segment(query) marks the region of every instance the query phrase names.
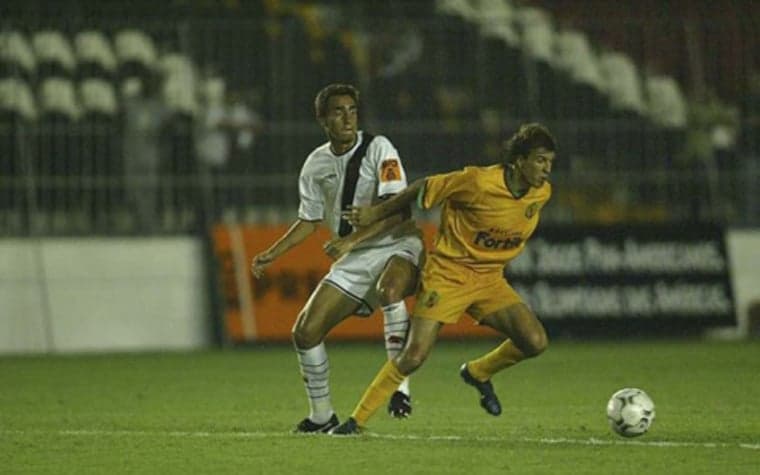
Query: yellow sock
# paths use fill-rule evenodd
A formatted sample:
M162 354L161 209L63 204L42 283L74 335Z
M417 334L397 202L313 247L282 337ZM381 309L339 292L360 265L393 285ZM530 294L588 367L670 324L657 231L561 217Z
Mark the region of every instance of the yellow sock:
M396 389L405 377L398 369L394 362L389 360L381 369L363 395L355 409L352 416L357 422L359 426L364 426L367 421L374 413L390 396Z
M506 339L503 343L493 350L485 355L468 363L467 368L471 375L480 382L490 380L493 375L502 370L517 363L525 358L524 354L516 347L510 339Z

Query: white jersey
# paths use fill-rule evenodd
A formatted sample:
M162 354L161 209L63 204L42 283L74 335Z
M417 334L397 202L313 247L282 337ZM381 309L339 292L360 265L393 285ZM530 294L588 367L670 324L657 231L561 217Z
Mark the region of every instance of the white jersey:
M335 155L331 150L329 141L318 147L310 153L303 166L299 178L299 187L300 203L298 213L299 219L307 221L324 221L334 237L338 236L344 183L347 165L354 152L361 144L363 132L359 130L357 142L350 150L341 155ZM361 162L353 202L353 206L369 206L376 202L379 196L400 193L407 185L407 178L397 150L386 137L379 135L374 137ZM395 239L387 233L363 242L359 247L366 247L391 244Z

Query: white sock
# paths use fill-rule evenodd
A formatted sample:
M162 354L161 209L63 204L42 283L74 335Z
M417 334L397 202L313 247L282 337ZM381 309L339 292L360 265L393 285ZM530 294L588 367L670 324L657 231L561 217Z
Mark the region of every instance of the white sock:
M384 318L384 337L387 354L389 360L396 356L403 348L409 327L409 317L405 303L403 300L382 307ZM409 379L405 378L399 386L398 390L407 395L410 395Z
M324 342L310 349L304 350L296 347L299 363L310 406L310 412L309 419L316 424L322 424L328 421L334 412L331 403L329 385L329 363Z

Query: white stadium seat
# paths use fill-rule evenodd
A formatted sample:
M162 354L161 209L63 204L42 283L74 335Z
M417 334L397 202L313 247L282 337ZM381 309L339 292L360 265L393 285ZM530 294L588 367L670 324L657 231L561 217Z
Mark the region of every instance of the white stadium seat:
M49 30L36 32L33 36L32 43L37 59L38 63L53 63L58 65L63 68L66 72L72 73L76 66L76 59L71 45L67 38L59 31Z
M685 128L687 124L687 108L686 101L680 87L676 81L672 76L658 75L650 75L646 77L645 86L647 97L648 113L654 123L666 128L679 129Z
M226 88L226 81L221 77L215 75L204 80L200 88L200 94L205 104L223 104L225 100Z
M629 56L620 52L603 52L599 58L600 66L605 83L605 89L609 97L612 108L619 111L632 112L641 115L645 112L645 105L642 86L637 67Z
M4 79L0 79L0 110L13 112L26 119L31 121L37 119L37 111L33 93L28 84L21 80L14 78L8 78Z
M77 99L77 95L73 84L70 80L62 78L48 78L42 82L38 94L40 110L44 113L54 113L61 114L73 120L77 120L81 114L81 110Z
M111 116L115 115L119 110L117 98L113 87L111 83L101 79L93 78L82 81L79 85L82 109L86 112L94 112Z
M535 7L524 7L517 10L516 19L520 25L522 30L522 42L524 50L532 59L540 61L553 66L555 59L555 41L556 33L551 21L551 16L546 10Z
M116 35L114 43L117 60L121 63L133 61L141 64L149 68L153 68L157 60L157 52L152 38L142 31L133 29L119 31Z
M80 62L90 62L98 65L106 71L112 73L116 70L117 60L112 47L108 39L102 32L94 30L78 32L74 38L75 51L77 57Z
M159 62L162 73L168 77L175 76L195 76L195 68L193 63L189 56L179 53L169 53L162 55Z
M497 38L502 40L511 47L515 48L519 47L520 41L520 36L515 27L515 9L507 0L480 0L478 4L478 21L481 33L484 37Z
M0 61L17 66L23 70L27 76L31 77L36 73L37 61L32 47L25 35L17 31L5 31L0 33Z
M563 30L558 32L556 44L557 48L556 63L558 67L568 73L571 78L579 83L588 85L598 90L604 90L604 80L601 73L599 63L595 53L592 49L586 35L583 32L575 30Z
M437 0L435 8L438 13L456 16L468 21L475 21L478 16L478 12L468 0Z
M477 12L477 20L480 24L493 23L508 23L512 21L514 16L514 8L511 3L506 0L475 0L474 7Z
M174 111L192 116L196 116L198 112L199 108L196 92L194 85L190 80L180 77L174 76L165 80L163 86L163 97L165 102L170 109Z

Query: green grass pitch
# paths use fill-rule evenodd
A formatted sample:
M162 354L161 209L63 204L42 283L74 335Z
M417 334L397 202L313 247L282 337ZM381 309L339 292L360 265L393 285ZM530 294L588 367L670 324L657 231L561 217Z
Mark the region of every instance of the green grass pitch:
M495 376L494 384L505 409L500 418L487 415L479 406L475 390L459 382L459 363L489 350L494 341L463 342L440 342L427 362L412 378L414 413L410 420L392 420L383 410L370 421L368 434L355 438L290 434L291 427L308 412L294 353L289 345L194 353L0 357L0 474L105 474L132 473L181 474L437 473L598 474L739 474L760 473L760 343L710 343L690 341L554 343L545 354ZM350 344L329 341L333 403L341 418L346 418L385 358L382 343ZM648 435L626 440L612 433L605 418L605 402L615 390L628 386L644 388L657 405L657 418Z

